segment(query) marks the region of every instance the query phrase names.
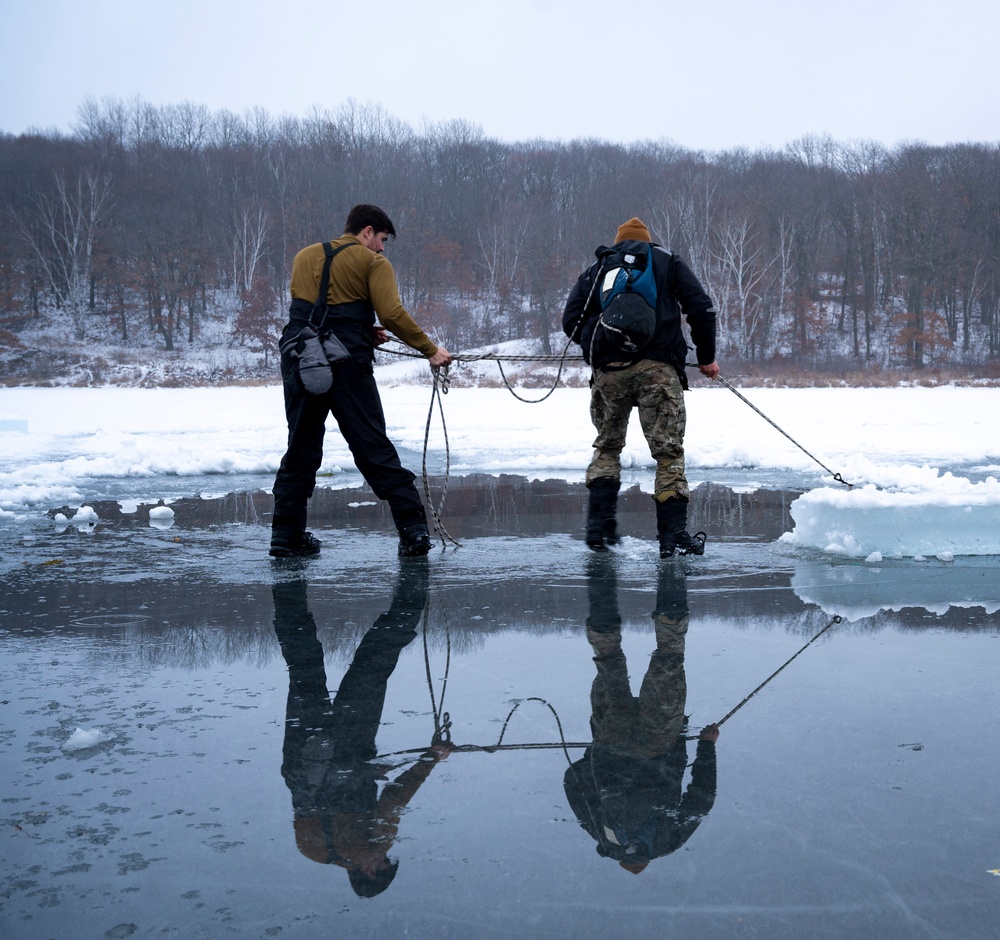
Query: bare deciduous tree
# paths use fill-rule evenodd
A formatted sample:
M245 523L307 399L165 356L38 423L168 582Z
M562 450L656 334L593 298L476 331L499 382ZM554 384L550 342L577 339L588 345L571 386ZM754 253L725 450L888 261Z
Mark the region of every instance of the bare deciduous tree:
M62 174L56 173L53 192L36 194L34 201L36 212L29 218L20 213L16 217L20 232L31 249L53 292L68 312L76 340L85 339L87 312L89 305L94 244L99 228L111 204L112 186L110 177L86 170L80 172L73 183L68 183Z

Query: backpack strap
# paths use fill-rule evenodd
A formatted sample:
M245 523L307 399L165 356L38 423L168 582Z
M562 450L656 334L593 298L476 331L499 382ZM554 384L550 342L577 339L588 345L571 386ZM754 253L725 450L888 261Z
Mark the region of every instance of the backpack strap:
M588 272L595 271L589 291L580 313L570 335L571 340L579 342L584 327L595 311L589 310L596 287L603 273L606 262L604 254L610 249L600 246L595 253L599 260L594 262Z
M319 332L325 321L327 313L327 307L326 300L329 288L332 259L340 252L356 243L349 243L333 248L332 242L323 242L325 260L320 283L319 292L308 321L309 325ZM321 316L318 324L313 322L314 317L321 311Z

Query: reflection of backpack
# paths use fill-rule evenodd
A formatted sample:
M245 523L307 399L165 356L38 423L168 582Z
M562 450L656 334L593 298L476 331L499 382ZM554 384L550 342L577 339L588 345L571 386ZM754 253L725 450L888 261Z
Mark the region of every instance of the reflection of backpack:
M602 257L595 289L601 312L594 332L593 343L603 342L629 356L638 352L652 339L656 326L657 289L652 260L653 246L644 242L626 241L610 249Z

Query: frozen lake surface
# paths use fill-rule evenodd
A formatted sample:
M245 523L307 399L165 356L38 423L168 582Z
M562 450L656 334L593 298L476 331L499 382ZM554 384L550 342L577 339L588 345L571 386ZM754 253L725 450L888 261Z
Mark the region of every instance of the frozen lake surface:
M795 491L699 486L693 495L693 517L711 535L706 556L662 563L655 552L651 501L635 487L622 497L623 544L613 554L594 555L580 541L585 490L579 484L476 475L451 481L445 521L463 547L400 563L385 508L363 490L318 490L310 523L325 544L318 559L278 562L267 558L269 497L261 491L174 501L172 519L91 499L97 524L36 523L1 532L4 798L0 931L4 937L589 937L994 937L1000 912L1000 826L996 811L1000 561L996 556L872 564L834 559L779 543Z

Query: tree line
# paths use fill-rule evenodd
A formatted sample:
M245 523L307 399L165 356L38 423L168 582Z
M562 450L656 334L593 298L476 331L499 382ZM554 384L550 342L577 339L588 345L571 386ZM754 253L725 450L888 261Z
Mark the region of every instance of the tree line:
M810 137L776 149L694 152L665 142L611 143L599 140L505 142L485 136L475 123L456 121L414 129L375 105L349 102L333 112L317 109L305 118L275 117L259 108L239 115L189 103L159 107L137 99L85 99L72 133L0 134L0 345L32 326L52 325L77 343L112 335L120 345L196 348L208 318L227 318L231 342L271 350L285 312L290 262L299 247L340 234L347 211L355 202L377 202L393 217L399 236L388 248L406 305L431 335L455 351L513 339L534 339L545 355L562 351L561 314L568 291L598 245L611 243L617 224L636 214L646 222L657 241L682 255L703 282L719 308L719 360L830 371L938 367L994 370L1000 355L1000 143L882 145Z

